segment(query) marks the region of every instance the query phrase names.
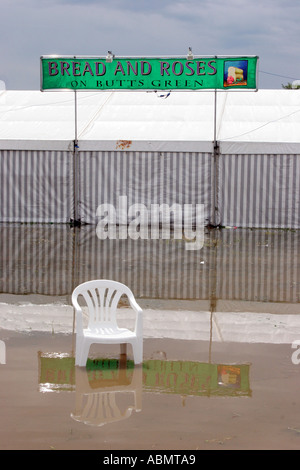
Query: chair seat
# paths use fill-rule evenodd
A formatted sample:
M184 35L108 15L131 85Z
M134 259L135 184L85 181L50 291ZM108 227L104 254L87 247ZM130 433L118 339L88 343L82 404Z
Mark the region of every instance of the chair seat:
M107 339L112 340L115 338L117 342L118 341L123 338L126 339L130 338L134 338L136 336L135 333L125 328L116 328L108 326L109 327L98 327L92 330L90 329L84 329L83 332L84 336L91 339L94 338L98 340L99 340L99 336L103 336L103 340Z

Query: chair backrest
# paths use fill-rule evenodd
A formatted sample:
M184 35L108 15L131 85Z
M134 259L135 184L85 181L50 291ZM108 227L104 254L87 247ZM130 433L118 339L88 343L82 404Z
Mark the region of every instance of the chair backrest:
M116 310L120 299L122 295L133 296L131 290L123 284L116 281L106 280L93 280L81 284L74 289L72 296L72 302L75 307L78 305L78 298L81 294L84 299L88 308L89 318L89 328L100 324L114 326L116 325Z

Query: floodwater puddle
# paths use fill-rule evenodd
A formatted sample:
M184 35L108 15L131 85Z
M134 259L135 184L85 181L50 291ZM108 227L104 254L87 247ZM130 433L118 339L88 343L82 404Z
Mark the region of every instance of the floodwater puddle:
M98 240L92 227L71 228L66 226L23 224L3 224L0 228L2 244L0 291L0 398L1 404L0 449L14 449L177 450L226 449L298 449L300 444L300 384L299 235L298 231L229 229L206 231L203 249L189 253L178 240ZM110 278L129 284L144 312L144 361L139 367L134 365L130 348L122 356L118 347L92 346L86 367L75 366L74 312L70 302L70 295L76 284L92 278ZM126 325L132 321L130 309L124 303L119 321Z

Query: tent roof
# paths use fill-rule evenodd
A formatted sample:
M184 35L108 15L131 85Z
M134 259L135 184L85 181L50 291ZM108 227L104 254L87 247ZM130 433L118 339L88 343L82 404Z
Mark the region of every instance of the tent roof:
M221 91L216 93L212 91L190 92L81 92L77 92L77 133L80 150L126 150L173 151L212 151L212 144L214 140L214 116L216 95L216 136L221 146L221 153L300 153L300 92L296 90L270 90L225 92ZM12 91L4 90L0 92L0 149L56 149L65 150L72 149L75 136L75 92Z

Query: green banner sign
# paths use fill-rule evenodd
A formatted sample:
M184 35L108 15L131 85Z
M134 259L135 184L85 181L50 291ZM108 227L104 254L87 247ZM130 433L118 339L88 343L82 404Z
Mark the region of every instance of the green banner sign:
M200 58L196 57L192 59L182 58L161 58L91 57L58 57L42 56L41 61L41 91L52 90L133 90L137 91L154 90L177 90L240 89L257 89L257 67L258 57L214 57Z

